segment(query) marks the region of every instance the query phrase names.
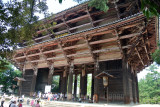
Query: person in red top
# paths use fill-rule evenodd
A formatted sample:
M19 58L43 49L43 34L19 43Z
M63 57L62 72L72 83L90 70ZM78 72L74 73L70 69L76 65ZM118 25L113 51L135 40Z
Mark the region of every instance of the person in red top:
M18 106L18 107L22 107L22 100L20 100Z

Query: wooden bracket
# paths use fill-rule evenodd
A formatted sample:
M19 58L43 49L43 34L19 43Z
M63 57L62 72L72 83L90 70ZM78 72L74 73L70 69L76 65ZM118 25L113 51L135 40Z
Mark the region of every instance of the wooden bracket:
M89 51L89 53L90 53L93 60L95 63L95 57L93 53L92 49L88 40L87 34L85 37L85 41L88 47Z
M66 53L62 46L62 43L60 42L58 42L58 45L62 52L69 66L70 64L69 58L68 58Z

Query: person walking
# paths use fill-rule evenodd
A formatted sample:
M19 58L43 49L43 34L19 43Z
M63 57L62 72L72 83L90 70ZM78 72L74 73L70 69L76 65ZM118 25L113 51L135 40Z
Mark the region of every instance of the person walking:
M5 98L4 95L1 99L1 106L0 107L4 107Z
M18 107L22 107L22 102L24 101L20 100L18 106Z

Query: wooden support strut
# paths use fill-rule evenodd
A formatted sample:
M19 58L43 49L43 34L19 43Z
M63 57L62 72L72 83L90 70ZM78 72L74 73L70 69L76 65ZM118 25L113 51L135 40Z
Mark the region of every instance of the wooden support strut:
M120 38L117 32L117 30L115 30L116 35L117 39L118 46L121 52L122 57L124 57L123 49L122 48Z
M62 43L59 42L58 45L60 48L64 56L64 57L66 60L68 64L69 66L70 64L69 60L67 56L67 55L62 46Z
M118 7L116 3L116 0L112 3L114 3L115 8L117 12L118 19L120 19L120 16Z
M143 36L142 41L144 45L144 50L145 48L146 55L149 61L150 61L149 54L147 50L146 45L144 41L144 37Z
M137 48L136 46L135 48L136 52L143 66L144 66L144 62L143 61Z
M43 58L44 58L44 59L50 69L50 65L51 67L53 62L52 63L53 60L53 58L51 62L47 60L47 56L44 54L42 46L41 48L39 48L40 53L39 56Z
M65 16L63 16L63 20L62 18L64 24L66 25L68 33L72 33L70 31L70 27L69 26L66 22L65 20Z
M91 47L89 43L88 38L89 37L85 36L85 40L89 50L89 54L90 53L93 60L95 63L95 58Z
M93 20L90 13L89 14L88 5L86 5L87 16L88 14L90 21L90 22L92 26L93 27L94 27Z

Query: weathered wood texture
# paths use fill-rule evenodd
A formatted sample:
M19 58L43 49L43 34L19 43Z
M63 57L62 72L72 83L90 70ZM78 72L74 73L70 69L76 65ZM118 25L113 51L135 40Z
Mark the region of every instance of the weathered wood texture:
M14 55L13 60L16 66L25 71L24 77L27 81L22 83L23 87L22 92L26 93L35 92L35 86L39 84L38 81L36 84L36 78L40 78L38 72L38 77L35 75L38 71L28 76L28 72L29 73L33 71L29 69L34 69L36 71L34 65L36 65L36 69L48 68L48 70L43 72L49 72L48 77L47 84L51 84L52 80L51 81L54 72L54 75L63 75L60 82L60 90L63 94L67 94L67 86L68 88L68 100L71 100L72 95L73 75L75 70L77 74L81 74L81 95L86 95L86 77L84 76L82 77L82 65L85 64L87 73L92 73L92 92L91 97L96 96L97 100L102 101L106 101L107 99L111 102L115 102L113 101L128 103L135 102L139 102L137 75L136 73L140 71L152 63L151 55L157 47L157 30L156 26L157 22L155 17L146 20L146 17L142 13L138 13L139 11L139 2L131 0L120 0L116 2L109 3L110 8L107 13L102 12L94 8L89 8L87 4L85 3L74 7L59 13L53 18L47 20L43 20L42 29L38 28L37 33L38 36L34 38L35 44L31 46L21 48L16 50ZM109 82L108 89L109 95L107 95L106 90L103 86L103 80L95 78L95 76L104 70L110 74L115 76L115 78L109 78ZM57 25L53 25L48 28L44 27L44 24L54 23L52 22L56 21ZM45 31L51 30L56 33L52 34L48 31L46 35L42 35ZM31 84L27 90L24 85L24 84ZM66 83L69 77L69 84ZM74 66L70 67L74 62Z
M38 70L37 79L36 77L35 91L33 92L38 92L39 91L44 92L45 90L45 85L48 85L48 81L49 77L48 79L49 69L47 68L41 68ZM53 77L52 76L52 78L53 78ZM51 84L50 83L50 85L51 85Z
M24 76L24 79L27 81L23 81L22 84L22 94L29 95L30 95L31 89L32 80L33 76L33 71L31 68L30 70L26 70L26 72Z

